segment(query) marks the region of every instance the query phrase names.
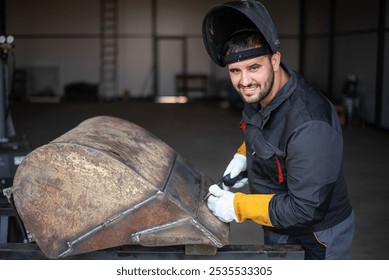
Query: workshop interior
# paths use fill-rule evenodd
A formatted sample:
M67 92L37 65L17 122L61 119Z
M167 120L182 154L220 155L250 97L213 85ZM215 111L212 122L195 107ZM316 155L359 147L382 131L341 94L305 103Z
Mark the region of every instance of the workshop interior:
M83 0L0 0L0 259L304 259L304 253L298 245L272 246L264 245L261 226L252 222L226 224L220 221L209 212L203 199L209 186L220 179L226 166L242 142L240 126L242 101L230 83L226 69L215 65L206 53L202 36L202 19L209 8L227 1L215 0ZM344 135L344 169L356 220L351 259L389 259L389 203L389 185L387 181L389 148L389 5L386 0L267 0L261 0L272 15L280 37L282 62L299 72L335 105Z

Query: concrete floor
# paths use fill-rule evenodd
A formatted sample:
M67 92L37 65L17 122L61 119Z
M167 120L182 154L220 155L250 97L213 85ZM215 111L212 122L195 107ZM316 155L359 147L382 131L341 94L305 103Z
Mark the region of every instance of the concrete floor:
M117 116L137 124L150 131L172 147L195 167L209 176L216 181L221 175L242 140L239 127L240 113L235 109L224 109L216 103L209 103L199 102L184 104L157 104L149 102L131 101L127 103L14 103L11 110L18 138L25 136L32 149L47 143L62 134L71 129L82 121L92 116L103 115ZM389 132L365 126L344 126L345 152L344 167L352 201L356 215L356 232L352 252L352 259L369 260L389 259L389 217L389 184L386 180L389 173L389 165L387 161L389 157ZM251 222L247 222L240 224L233 222L231 226L231 244L263 244L263 237L260 226Z

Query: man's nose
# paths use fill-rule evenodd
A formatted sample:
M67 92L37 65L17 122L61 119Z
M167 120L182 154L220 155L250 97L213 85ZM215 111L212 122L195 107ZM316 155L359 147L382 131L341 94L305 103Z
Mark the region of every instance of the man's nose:
M247 85L251 84L251 76L249 72L247 71L242 71L241 82L241 83L243 86L247 86Z

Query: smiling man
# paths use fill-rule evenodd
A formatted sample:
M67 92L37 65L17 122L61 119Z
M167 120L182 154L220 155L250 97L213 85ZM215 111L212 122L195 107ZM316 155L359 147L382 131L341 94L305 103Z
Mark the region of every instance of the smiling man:
M268 12L262 4L254 0L247 0L224 3L211 8L206 15L203 22L203 37L206 48L211 58L221 67L227 66L231 82L245 104L242 113L241 127L243 135L243 143L238 149L224 172L234 178L243 171L247 171L247 177L237 181L232 188L237 189L249 184L251 194L230 191L229 187L213 185L209 188L211 195L207 202L208 208L221 220L225 222L235 221L240 223L249 219L264 226L265 244L300 244L305 251L305 259L345 259L349 258L354 232L354 216L342 170L343 154L343 136L336 110L327 98L309 84L297 73L281 62L280 43L276 29Z
M248 31L244 30L239 33L235 34L226 45L226 54L225 61L230 62L228 66L231 82L240 95L244 102L249 103L260 103L263 108L270 102L286 82L289 77L280 65L281 59L281 55L278 51L272 55L265 55L269 50L265 40L260 33L253 31ZM258 51L256 53L261 55L241 61L239 57L235 57L237 53L239 54L245 51L247 47L247 51Z

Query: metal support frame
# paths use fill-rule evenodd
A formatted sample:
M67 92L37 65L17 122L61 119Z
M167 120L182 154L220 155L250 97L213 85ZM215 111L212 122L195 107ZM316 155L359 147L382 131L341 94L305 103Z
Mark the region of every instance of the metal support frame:
M9 218L10 216L14 216L14 213L8 202L6 201L5 197L2 197L2 193L0 193L0 243L7 243L8 241L9 222Z
M134 245L129 245L77 255L64 258L74 260L237 260L300 260L304 259L304 250L298 245L229 245L219 249L215 255L188 255L185 250L185 246L153 247L146 247ZM48 258L40 251L38 246L34 243L25 244L21 243L9 243L7 244L0 244L0 258L12 260L43 260Z
M374 121L376 126L381 127L382 123L382 107L383 91L385 60L385 41L386 33L385 29L386 19L386 0L379 0L378 23L377 56L376 65L377 63L376 72L377 72L376 79L375 105L375 119Z
M15 208L13 200L11 188L1 189L0 198L0 244L9 243L9 235L10 221L10 217L14 217L16 221L17 228L15 228L20 234L21 239L25 242L29 240L27 236L27 232Z
M151 0L151 25L152 29L151 31L152 35L153 47L152 66L153 80L153 97L156 98L159 94L159 87L158 85L159 81L158 60L158 52L157 31L157 0Z
M8 239L8 219L9 221L8 215L2 215L1 213L0 218L0 243L6 243Z
M0 34L5 34L6 30L6 0L0 0Z
M328 61L327 82L327 90L330 99L334 99L333 89L334 79L334 68L335 46L335 25L336 9L335 4L336 6L335 0L330 0L329 26L329 30L328 51Z
M306 4L305 0L300 0L299 3L300 16L299 17L299 28L300 32L299 37L299 72L303 75L304 75L305 67L306 45Z

